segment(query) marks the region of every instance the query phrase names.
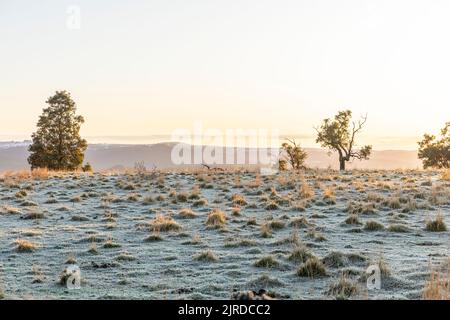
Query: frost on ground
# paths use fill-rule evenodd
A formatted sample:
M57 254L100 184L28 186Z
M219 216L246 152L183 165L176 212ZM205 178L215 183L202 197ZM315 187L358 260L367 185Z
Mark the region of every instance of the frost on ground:
M228 299L240 292L265 290L269 296L281 299L323 299L346 298L369 299L421 299L432 268L444 268L449 261L450 191L450 182L441 180L439 172L405 171L356 171L344 173L322 170L310 170L296 174L289 172L263 177L253 172L214 172L210 171L139 174L61 174L39 179L10 175L0 178L0 293L4 298L61 299ZM71 263L79 266L82 278L80 290L69 290L64 284L64 271ZM365 269L374 264L381 266L381 290L367 290Z

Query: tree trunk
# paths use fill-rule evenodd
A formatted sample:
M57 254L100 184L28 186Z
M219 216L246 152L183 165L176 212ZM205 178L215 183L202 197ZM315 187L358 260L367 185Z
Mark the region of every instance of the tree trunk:
M339 161L340 163L340 169L341 171L345 171L345 162L346 162L344 157L340 157Z

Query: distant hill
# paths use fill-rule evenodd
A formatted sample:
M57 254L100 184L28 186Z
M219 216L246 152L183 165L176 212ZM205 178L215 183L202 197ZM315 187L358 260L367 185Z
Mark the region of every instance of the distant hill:
M174 143L159 143L148 145L112 144L90 144L86 153L86 161L90 162L95 170L101 170L122 167L133 167L136 162L143 161L147 167L170 168L176 167L171 160L171 153ZM348 168L369 169L414 169L421 168L421 163L417 156L417 151L412 151L387 150L383 151L374 151L369 161L360 161L356 160L348 165ZM27 147L29 142L0 142L0 171L17 170L29 168L27 161L28 154ZM307 166L315 168L325 168L330 167L336 169L338 168L337 154L328 155L326 150L314 148L305 148L308 153Z

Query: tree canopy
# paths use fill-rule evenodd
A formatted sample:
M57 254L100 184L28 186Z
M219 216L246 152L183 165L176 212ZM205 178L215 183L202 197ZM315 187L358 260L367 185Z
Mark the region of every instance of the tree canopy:
M297 170L304 168L304 163L307 157L307 153L297 144L295 140L287 139L287 142L284 142L281 147L281 156L279 162L279 170L286 170L289 163L292 169Z
M372 150L372 146L367 145L358 150L355 150L356 144L356 135L361 131L367 120L367 115L356 122L351 120L352 118L352 113L349 109L345 111L341 111L332 119L324 119L322 125L318 128L316 128L317 134L316 142L321 144L322 147L338 152L339 156L340 170L345 170L345 164L353 158L360 159L358 160L368 159Z
M445 168L450 168L450 122L447 122L445 126L441 131L441 134L439 140L435 135L425 134L423 140L418 142L419 146L418 157L422 160L424 168L436 168L440 169Z
M71 96L67 91L58 91L46 101L49 106L43 110L37 124L37 131L32 134L32 143L29 148L30 155L28 161L32 169L39 168L46 168L50 170L75 170L81 168L84 158L84 153L87 147L87 142L80 137L80 130L81 126L84 122L84 118L80 115L76 115L76 105Z

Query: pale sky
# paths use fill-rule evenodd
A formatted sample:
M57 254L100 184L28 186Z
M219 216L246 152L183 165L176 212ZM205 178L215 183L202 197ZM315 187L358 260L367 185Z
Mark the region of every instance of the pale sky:
M450 118L450 1L446 0L221 0L130 0L124 1L0 0L0 140L30 135L47 98L57 90L69 90L86 120L82 133L88 137L109 136L146 136L156 134L169 134L177 128L192 128L194 121L201 121L204 127L221 129L246 128L275 128L283 134L304 136L301 142L308 146L313 144L314 126L320 124L322 118L333 116L338 110L351 109L356 116L368 113L368 122L361 140L379 149L398 148L414 149L418 138L425 132L437 132ZM81 11L80 30L67 28L67 7L77 5Z

